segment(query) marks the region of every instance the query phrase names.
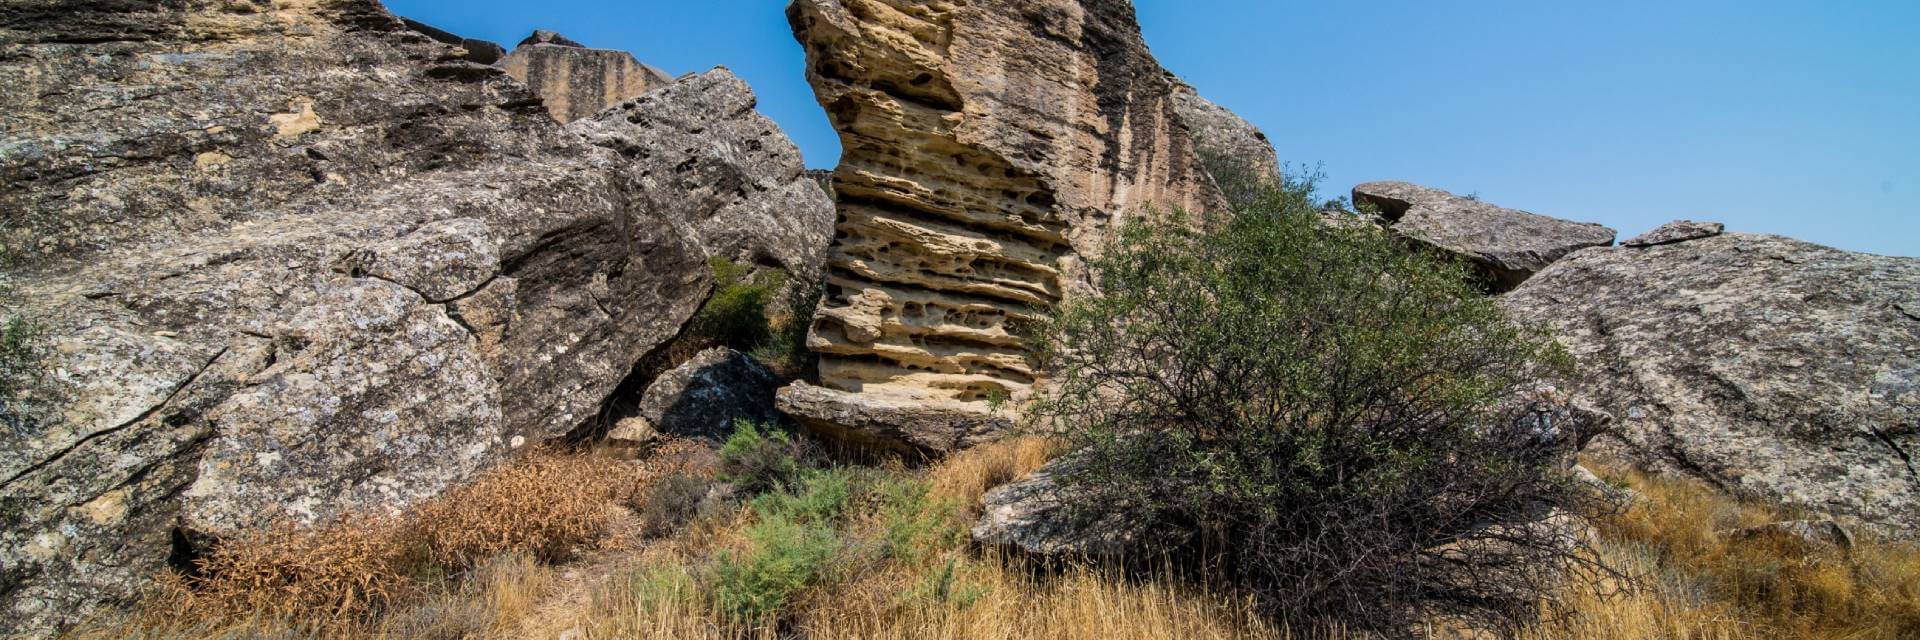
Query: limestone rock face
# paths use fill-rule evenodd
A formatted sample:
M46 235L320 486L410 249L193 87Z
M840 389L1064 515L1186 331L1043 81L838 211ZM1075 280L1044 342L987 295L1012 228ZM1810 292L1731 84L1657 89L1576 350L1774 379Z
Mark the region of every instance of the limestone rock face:
M657 378L645 393L639 406L639 417L660 434L691 438L703 438L715 443L723 442L732 434L737 420L748 420L764 424L777 421L782 417L774 408L774 396L780 382L774 374L744 354L723 347L703 351L689 361ZM636 426L635 431L647 431Z
M670 83L673 79L663 72L640 62L626 51L587 48L554 32L537 31L505 56L499 64L508 74L524 83L542 102L555 120L566 123L592 116L610 107Z
M132 597L169 558L176 529L218 535L281 519L311 524L349 511L403 508L472 476L520 446L567 434L588 422L648 354L676 335L711 290L702 238L686 220L653 207L675 186L636 179L630 158L561 129L505 72L465 59L469 52L410 30L372 0L321 0L273 5L69 1L0 8L0 74L12 83L0 98L0 240L10 258L4 306L43 328L34 382L0 403L0 636L46 632ZM711 154L776 144L770 135L720 127L707 132ZM765 162L741 161L741 185L776 184L793 176ZM741 210L780 209L750 201L784 196L746 187ZM707 125L664 119L654 129Z
M1462 257L1472 263L1487 285L1499 292L1508 291L1558 259L1582 248L1612 245L1617 232L1597 224L1571 222L1502 207L1458 196L1444 191L1403 182L1373 182L1353 188L1353 203L1376 205L1394 233L1417 243Z
M1512 317L1550 327L1578 360L1579 380L1566 391L1614 416L1614 435L1596 441L1645 466L1695 475L1725 488L1868 523L1884 531L1911 536L1920 517L1920 478L1913 457L1920 449L1920 277L1920 260L1852 253L1770 235L1726 234L1659 246L1582 250L1550 267L1501 300Z
M710 255L748 264L777 267L811 283L821 275L834 224L834 205L816 179L806 175L801 153L776 124L755 110L756 98L746 83L722 67L702 74L694 74L567 127L593 143L621 154L629 177L640 186L645 208L683 224Z
M781 389L776 398L777 408L817 433L856 443L913 454L946 454L990 441L1015 425L1007 413L953 403L933 404L887 395L846 392L798 382Z
M828 258L827 290L810 337L826 387L889 407L865 415L897 414L895 407L920 406L944 416L984 415L990 398L1024 396L1040 376L1016 328L1034 309L1056 303L1074 289L1080 257L1097 251L1116 222L1151 209L1217 210L1224 201L1203 168L1180 112L1175 83L1147 51L1130 4L1124 0L993 0L970 2L899 0L797 0L788 7L789 18L808 55L808 78L842 138L844 153L834 179L840 213L835 241ZM798 416L818 424L824 416Z

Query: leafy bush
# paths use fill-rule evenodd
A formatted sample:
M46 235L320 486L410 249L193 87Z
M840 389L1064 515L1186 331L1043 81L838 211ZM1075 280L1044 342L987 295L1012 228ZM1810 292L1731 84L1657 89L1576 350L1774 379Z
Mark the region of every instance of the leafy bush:
M735 484L736 489L746 495L752 495L783 487L793 482L807 466L810 455L804 442L795 439L777 428L757 424L748 420L736 421L736 430L719 451L719 470L722 478Z
M715 568L714 599L721 610L738 621L758 623L773 621L789 599L826 576L832 559L839 547L834 529L825 522L804 522L776 516L764 518L745 532L752 548L744 554L721 554Z
M1328 224L1313 199L1313 178L1284 177L1236 186L1233 211L1192 226L1179 216L1124 226L1104 255L1087 263L1102 295L1081 297L1056 309L1038 328L1037 345L1059 388L1036 414L1066 434L1085 462L1064 480L1090 492L1085 504L1127 507L1152 520L1209 532L1226 567L1275 611L1398 630L1440 599L1518 619L1537 613L1531 600L1555 562L1566 558L1566 538L1547 527L1524 527L1573 495L1536 438L1499 425L1495 407L1527 385L1564 375L1566 359L1543 334L1509 325L1493 302L1476 294L1460 265L1397 249L1383 232L1361 225ZM1456 562L1464 549L1475 562Z

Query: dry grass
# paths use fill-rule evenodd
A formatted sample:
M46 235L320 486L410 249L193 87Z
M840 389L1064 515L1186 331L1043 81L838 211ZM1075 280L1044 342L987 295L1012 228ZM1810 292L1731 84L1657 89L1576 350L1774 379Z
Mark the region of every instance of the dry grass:
M1641 639L1646 638L1793 638L1920 639L1920 547L1863 538L1849 551L1824 547L1781 536L1741 537L1720 535L1724 531L1796 518L1780 509L1732 499L1697 482L1602 468L1603 478L1635 489L1643 497L1621 514L1598 521L1605 560L1642 582L1639 589L1619 594L1612 581L1596 580L1580 585L1573 595L1575 615L1563 625L1540 630L1539 638Z
M1123 575L1089 564L1042 572L1017 559L969 548L964 535L986 490L1034 470L1059 451L1049 439L1018 439L969 451L925 469L855 470L877 486L922 488L918 506L904 510L874 490L849 500L833 529L838 540L830 570L782 604L777 619L740 620L717 605L715 563L752 552L760 516L752 505L707 515L668 537L597 552L586 562L554 566L582 549L615 546L618 504L641 497L648 479L686 466L670 449L651 468L638 470L589 456L542 454L508 467L402 521L362 521L313 534L275 528L242 546L224 547L208 560L221 568L219 581L183 581L143 619L74 634L75 638L642 638L720 640L801 637L820 639L1015 639L1332 638L1336 632L1290 633L1229 587L1148 575ZM1596 554L1634 580L1579 579L1569 586L1570 615L1522 634L1522 640L1730 640L1786 638L1894 639L1920 637L1920 550L1864 540L1848 554L1772 539L1729 539L1717 531L1780 520L1779 511L1726 498L1696 483L1616 471L1602 474L1644 496L1625 512L1600 520ZM418 560L424 548L437 566L474 566L457 579L434 581L398 569ZM905 527L912 550L877 551Z

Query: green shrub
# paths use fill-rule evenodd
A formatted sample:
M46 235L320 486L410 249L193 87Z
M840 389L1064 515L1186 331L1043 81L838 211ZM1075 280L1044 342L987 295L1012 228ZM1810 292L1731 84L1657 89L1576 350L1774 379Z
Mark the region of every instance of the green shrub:
M888 555L896 559L915 564L924 563L938 554L959 548L965 540L965 529L955 516L963 511L957 503L932 497L929 483L905 479L894 479L877 486L876 491L883 538Z
M757 271L750 265L739 264L722 258L713 258L709 262L715 281L714 293L690 322L692 331L714 343L744 351L752 349L769 337L768 305L784 283L785 275L777 271Z
M741 554L722 554L716 559L713 596L720 610L737 622L768 623L776 620L782 607L795 595L826 577L834 556L839 547L836 534L830 525L818 522L804 523L784 518L764 518L746 531L751 550Z
M1140 517L1213 535L1223 566L1276 611L1403 631L1439 593L1519 619L1537 611L1532 603L1565 540L1492 525L1532 522L1544 509L1572 500L1538 439L1503 427L1496 406L1529 384L1563 375L1566 358L1544 334L1510 325L1494 302L1477 294L1461 265L1398 249L1383 231L1359 225L1327 224L1314 199L1313 178L1234 182L1232 211L1192 226L1180 217L1126 225L1103 255L1087 263L1102 295L1075 298L1040 323L1036 342L1058 388L1036 414L1067 435L1084 462L1063 480L1089 492L1081 504L1132 508ZM1473 546L1504 534L1509 548L1534 553L1479 576L1473 589L1458 589L1456 568L1433 550L1446 545ZM1482 603L1486 592L1515 597Z
M850 473L840 470L809 470L799 474L791 489L766 493L755 498L749 503L758 517L785 520L808 524L832 524L841 517L853 493L853 480Z
M809 453L804 444L779 429L741 419L736 424L735 431L718 451L719 471L723 479L733 483L743 495L755 495L790 485L809 465Z

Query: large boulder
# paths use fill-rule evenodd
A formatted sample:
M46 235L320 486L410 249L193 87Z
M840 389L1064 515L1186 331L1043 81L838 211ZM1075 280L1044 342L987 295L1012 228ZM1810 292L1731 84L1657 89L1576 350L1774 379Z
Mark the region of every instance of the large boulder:
M1631 461L1658 469L1694 475L1729 490L1869 523L1881 530L1911 536L1920 517L1920 478L1912 456L1920 450L1920 260L1852 253L1780 237L1745 234L1685 234L1696 238L1646 246L1582 250L1550 267L1501 300L1512 317L1551 328L1578 361L1579 379L1567 391L1616 417L1614 435L1598 441Z
M0 401L0 633L44 633L134 596L153 573L195 550L184 543L282 521L313 524L351 512L400 510L467 480L519 447L569 434L589 424L641 361L678 333L711 290L704 238L687 222L654 207L673 186L636 179L647 158L628 157L560 129L525 88L499 70L464 59L469 53L411 30L372 0L321 0L262 8L195 3L67 1L0 9L1 73L14 84L0 95L0 210L0 242L16 263L6 268L7 307L40 328L32 362L3 364L37 373ZM702 163L772 139L721 127L709 132ZM777 172L743 182L772 185L796 176ZM750 190L745 199L784 197ZM743 171L775 170L756 160ZM669 120L654 127L701 126Z
M497 63L510 75L524 83L538 97L555 120L566 123L595 115L610 107L672 82L672 77L658 69L640 62L630 52L589 48L550 31L536 31Z
M1048 558L1118 558L1138 557L1178 546L1193 537L1193 532L1152 522L1137 512L1109 504L1099 504L1062 478L1074 472L1077 460L1070 455L1054 461L1023 478L989 491L983 499L983 513L970 532L976 543Z
M783 418L775 408L773 400L781 380L747 355L722 347L703 351L687 362L661 375L648 387L637 408L638 424L623 424L621 428L642 434L651 433L688 438L700 438L717 445L731 436L738 421L745 420L763 424L777 422Z
M1006 412L954 403L930 403L888 396L848 392L797 382L779 390L775 400L778 409L815 433L851 443L910 454L943 455L991 441L1015 426L1012 417Z
M822 273L835 219L833 203L816 179L807 175L801 152L776 124L755 110L756 97L746 83L724 68L695 74L573 124L568 129L631 160L626 172L641 187L642 205L687 227L709 254L741 263L781 268L805 282L815 282Z
M890 0L796 0L787 13L808 58L808 78L845 148L835 179L840 221L828 259L827 292L814 321L809 346L820 354L820 382L855 403L872 401L876 408L842 414L914 420L903 407L925 406L945 420L971 414L988 427L992 400L1025 396L1041 375L1016 327L1036 308L1055 304L1076 287L1080 257L1099 250L1115 223L1151 210L1216 211L1225 201L1204 169L1180 110L1176 82L1150 55L1127 0L990 0L961 4ZM834 415L795 415L808 424L832 423ZM884 432L909 430L911 424L889 424ZM840 402L789 406L846 407ZM865 428L841 423L841 432Z
M466 51L464 59L480 64L492 65L504 58L507 52L499 44L489 41L463 37L409 18L401 17L403 24L413 30L440 42L461 47Z
M1416 184L1389 181L1361 184L1351 191L1354 204L1375 206L1396 235L1428 248L1464 259L1473 266L1483 282L1496 292L1509 291L1555 261L1583 248L1612 245L1617 232L1601 225L1567 221L1502 207Z

